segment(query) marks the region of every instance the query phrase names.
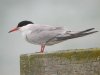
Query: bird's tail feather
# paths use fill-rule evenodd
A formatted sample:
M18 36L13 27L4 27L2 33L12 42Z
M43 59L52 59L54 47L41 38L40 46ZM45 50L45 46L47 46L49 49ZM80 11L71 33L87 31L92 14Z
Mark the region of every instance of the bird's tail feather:
M78 32L81 34L82 33L88 32L95 29L96 28L92 28L82 31Z
M87 32L75 34L78 35L74 38L85 36L91 34L98 32L99 31L93 31L91 32Z
M99 31L91 31L95 29L96 28L91 28L83 31L81 31L77 33L71 34L65 37L58 37L58 40L66 40L76 38L81 37L92 34L97 32Z

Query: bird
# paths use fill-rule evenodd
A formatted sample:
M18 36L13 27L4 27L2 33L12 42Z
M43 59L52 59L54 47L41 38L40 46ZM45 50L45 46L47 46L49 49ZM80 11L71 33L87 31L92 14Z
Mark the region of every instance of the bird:
M58 26L54 26L43 24L36 24L31 21L25 20L20 22L19 22L17 26L18 27L16 27L12 29L7 33L10 33L16 31L20 31L24 37L26 41L32 44L39 45L41 46L40 53L43 53L45 48L45 46L49 46L57 44L67 40L76 38L85 36L91 34L98 32L99 31L93 30L96 28L91 28L83 30L84 31L79 31L75 32L67 30L67 28L65 27Z

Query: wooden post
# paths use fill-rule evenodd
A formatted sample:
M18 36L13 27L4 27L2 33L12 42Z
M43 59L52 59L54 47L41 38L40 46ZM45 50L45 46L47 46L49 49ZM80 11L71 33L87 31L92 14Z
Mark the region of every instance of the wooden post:
M60 51L53 53L45 53L41 54L37 53L29 54L22 54L20 57L20 75L100 75L100 49L96 48L94 49L85 49L77 50L79 49L74 50Z

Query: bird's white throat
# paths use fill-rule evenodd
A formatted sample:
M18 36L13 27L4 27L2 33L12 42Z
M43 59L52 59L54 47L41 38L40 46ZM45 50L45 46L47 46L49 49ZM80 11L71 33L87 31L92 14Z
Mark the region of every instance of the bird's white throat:
M29 30L33 24L29 24L24 26L23 26L19 28L19 31L23 32Z
M31 29L32 24L29 24L25 26L19 28L19 32L20 30L22 34L25 38L26 35L31 33L30 27Z

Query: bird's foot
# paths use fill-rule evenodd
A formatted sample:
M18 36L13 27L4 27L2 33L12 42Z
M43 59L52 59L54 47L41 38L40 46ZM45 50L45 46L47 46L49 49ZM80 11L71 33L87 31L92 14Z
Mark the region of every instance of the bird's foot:
M40 51L41 52L35 52L38 53L44 53Z

